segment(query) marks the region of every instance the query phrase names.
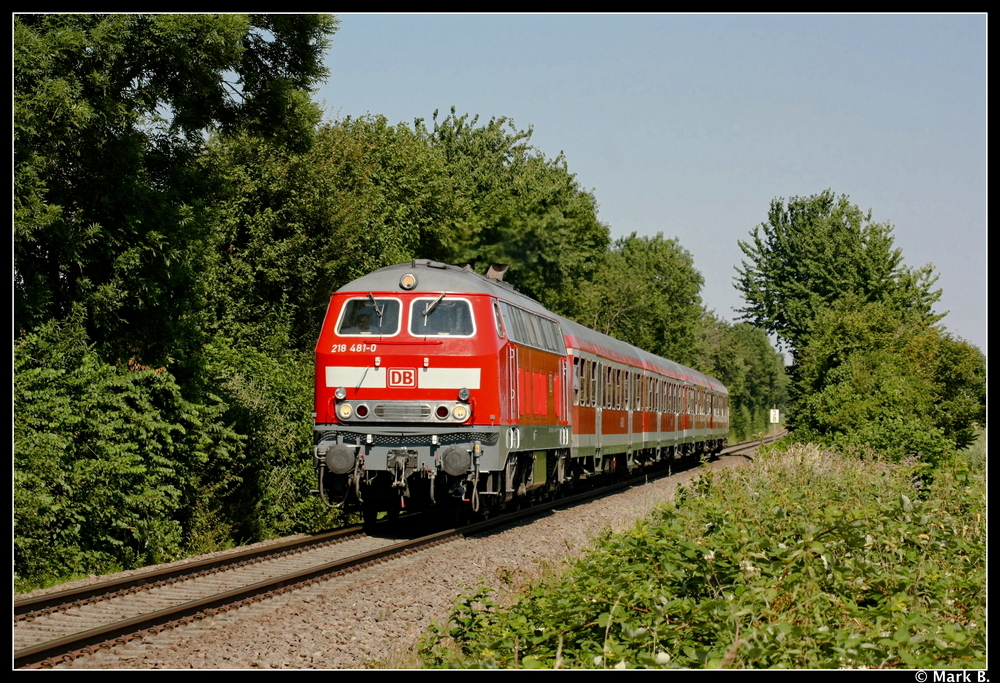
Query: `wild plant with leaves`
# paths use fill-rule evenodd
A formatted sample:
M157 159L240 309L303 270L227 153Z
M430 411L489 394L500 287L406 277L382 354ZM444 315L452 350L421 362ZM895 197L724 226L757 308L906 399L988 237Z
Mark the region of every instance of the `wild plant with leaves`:
M484 588L458 603L449 625L434 628L422 645L427 666L558 668L723 668L734 667L823 668L980 668L985 666L985 480L958 458L947 462L929 485L919 484L920 462L891 463L870 455L864 460L807 446L796 446L764 455L755 467L734 468L703 476L694 486L679 491L674 501L627 533L607 536L559 578L539 583L508 609L497 608Z

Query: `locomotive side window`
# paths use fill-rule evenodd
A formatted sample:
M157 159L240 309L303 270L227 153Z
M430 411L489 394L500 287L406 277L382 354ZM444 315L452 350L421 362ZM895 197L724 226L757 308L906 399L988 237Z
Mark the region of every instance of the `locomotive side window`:
M401 305L399 300L391 299L375 298L370 296L366 298L357 298L348 300L343 307L337 329L337 334L341 336L365 336L372 335L391 336L399 333L399 325Z
M526 345L562 355L566 354L566 349L559 325L555 322L533 313L516 307L501 301L499 307L510 338L517 343Z
M545 348L544 340L537 317L529 314L524 316L526 319L527 325L526 325L530 341L533 346Z
M538 347L539 343L535 335L534 330L530 323L530 316L525 312L515 308L513 311L515 319L518 320L522 334L523 343L531 346Z
M495 322L496 330L499 338L503 338L504 334L501 319L501 314L499 306L495 300L493 303L493 307Z
M441 336L470 337L475 334L475 328L471 305L467 300L450 298L443 294L435 298L419 298L412 301L410 309L410 333L414 336Z

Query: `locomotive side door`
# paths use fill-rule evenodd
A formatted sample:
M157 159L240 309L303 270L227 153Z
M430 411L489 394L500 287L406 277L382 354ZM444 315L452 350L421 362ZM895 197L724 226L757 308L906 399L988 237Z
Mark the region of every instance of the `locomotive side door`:
M506 390L509 409L509 418L512 423L519 422L518 383L519 378L518 365L518 358L517 347L510 343L507 347L507 385Z

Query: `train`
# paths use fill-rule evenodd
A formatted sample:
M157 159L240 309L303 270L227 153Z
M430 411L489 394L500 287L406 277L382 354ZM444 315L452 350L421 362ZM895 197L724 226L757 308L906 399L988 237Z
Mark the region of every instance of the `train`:
M420 259L375 270L332 293L315 351L314 465L321 499L330 507L359 511L369 523L385 512L393 518L402 510L440 508L484 516L501 509L568 492L586 482L615 481L632 472L690 454L718 452L726 446L729 426L728 390L718 380L552 313L502 280L506 267L494 265L483 275L470 268Z

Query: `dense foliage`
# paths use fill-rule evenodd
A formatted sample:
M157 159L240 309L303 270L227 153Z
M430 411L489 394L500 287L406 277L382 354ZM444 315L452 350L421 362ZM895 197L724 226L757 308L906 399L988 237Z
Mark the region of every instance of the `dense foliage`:
M14 249L15 332L31 330L48 320L64 318L74 306L83 308L89 337L106 357L157 366L194 353L210 322L204 304L205 282L199 275L211 267L214 245L210 206L221 186L201 160L207 130L264 134L287 145L307 145L320 111L310 100L310 87L326 74L321 61L337 22L328 16L187 15L16 15L14 19L14 152L15 174Z
M338 23L330 16L191 15L16 15L14 19L15 583L20 588L57 576L135 566L259 537L244 528L282 533L316 524L316 510L290 523L285 518L303 512L302 491L295 491L296 504L263 496L268 475L305 485L310 376L302 353L287 365L289 350L251 364L256 346L241 350L235 337L222 337L218 311L239 308L242 302L215 298L224 274L218 201L234 192L232 182L205 158L210 136L253 135L291 153L309 147L320 112L309 91L325 73L321 60ZM262 419L270 410L292 423L299 442L288 446L288 425ZM291 373L295 390L280 393Z
M548 159L510 119L451 114L394 126L379 116L323 122L310 91L325 74L321 60L339 23L324 15L16 15L14 22L15 573L18 589L69 574L126 567L333 524L339 517L311 496L312 351L331 292L363 273L417 257L471 265L481 273L495 261L512 266L506 280L556 312L738 384L734 397L747 430L781 394L770 372L780 356L738 336L705 314L699 295L702 278L677 240L631 236L612 244L593 195L581 187L562 156Z
M494 605L486 588L470 594L457 605L449 625L433 627L421 650L427 666L558 668L842 668L983 668L986 662L985 565L986 556L985 477L957 458L943 463L929 487L913 483L923 465L839 456L814 447L797 446L762 458L754 467L732 468L703 476L692 488L679 491L674 502L625 534L607 537L557 579L540 582L508 609Z
M222 418L226 406L213 396L199 405L185 399L173 377L164 371L108 365L89 344L79 321L70 320L63 324L47 323L39 331L22 337L15 346L14 423L14 566L19 577L77 573L177 559L185 551L199 550L195 538L216 522L217 502L235 487L242 439Z
M950 448L963 448L973 441L975 423L985 423L986 382L984 357L977 348L884 303L863 303L848 296L818 316L809 345L802 350L797 371L799 398L795 411L798 439L812 438L846 444L867 444L882 453L898 458L913 455L933 464Z
M784 412L787 404L789 379L782 355L776 352L762 329L746 323L733 324L709 317L704 326L706 336L704 357L699 364L710 369L710 374L720 380L728 389L730 404L730 442L743 441L765 432L770 428L770 409L776 408Z
M775 334L792 349L790 425L800 438L853 447L867 446L897 458L913 455L933 464L950 450L967 446L976 424L985 425L986 412L985 358L978 348L952 336L935 324L942 318L931 310L941 291L931 289L936 278L930 265L915 270L904 265L901 251L893 246L892 226L871 222L871 211L865 213L843 196L827 191L811 197L772 201L768 221L754 230L752 242L739 242L747 258L736 279L746 301L745 318Z
M895 308L910 310L931 323L941 317L932 315L931 308L940 296L940 290L931 290L936 278L929 266L915 271L903 265L901 249L894 248L891 224L871 222L871 211L864 212L843 195L838 197L828 190L817 195L791 198L786 206L781 198L772 201L767 221L754 229L751 242L738 242L747 259L738 270L737 287L743 294L747 305L742 311L747 319L771 333L776 333L795 350L808 343L814 321L823 310L848 295L870 302L884 302Z
M350 280L378 268L442 250L441 243L451 243L449 227L456 221L453 194L442 157L406 125L390 126L381 116L323 124L317 129L311 148L295 153L253 136L230 137L212 144L209 162L229 178L230 193L219 205L219 273L211 298L222 328L228 335L259 345L312 349L331 292Z
M434 149L443 153L456 202L455 241L442 260L470 264L481 273L493 262L511 266L506 280L553 311L572 317L579 313L581 291L593 280L609 245L609 229L597 220L597 204L593 195L581 189L562 156L550 160L529 144L532 130L520 131L509 118L495 118L478 127L478 117L458 116L453 108L450 115L440 122L434 113L432 131L418 120L415 127Z
M665 239L660 232L654 237L639 237L634 233L616 241L603 258L593 286L584 290L580 299L583 309L579 318L584 325L690 367L697 363L700 352L703 309L700 294L704 279L694 266L693 257L674 239Z

